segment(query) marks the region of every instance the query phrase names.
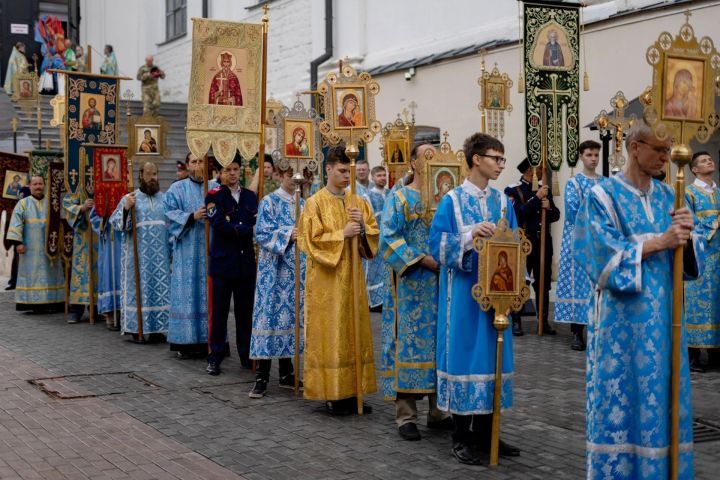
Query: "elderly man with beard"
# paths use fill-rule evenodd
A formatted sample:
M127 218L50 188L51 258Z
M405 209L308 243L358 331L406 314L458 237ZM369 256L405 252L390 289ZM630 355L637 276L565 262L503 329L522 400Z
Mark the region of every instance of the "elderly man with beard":
M132 233L133 229L131 211L135 208L135 235L137 235L137 248L141 297L140 301L144 334L149 335L150 339L162 341L167 333L170 308L170 256L167 227L165 221L164 194L160 191L157 168L153 163L147 162L141 168L139 174L140 188L124 196L109 219L114 230L125 233L122 237L121 271L122 311L121 323L123 332L138 337L138 302L135 285L135 265Z

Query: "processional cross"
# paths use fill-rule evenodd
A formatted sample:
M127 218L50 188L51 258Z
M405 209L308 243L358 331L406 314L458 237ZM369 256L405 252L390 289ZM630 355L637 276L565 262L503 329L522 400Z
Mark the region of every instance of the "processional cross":
M551 96L552 100L552 117L551 122L552 133L549 145L549 158L551 164L557 164L561 162L562 158L562 141L560 133L560 121L558 117L558 99L562 96L569 96L573 93L571 89L558 89L557 86L558 75L555 73L550 74L551 85L551 89L543 89L535 87L532 93L536 96ZM541 119L542 122L546 122L548 119Z
M613 109L612 118L608 116L606 111L602 110L599 115L595 118L594 122L600 131L601 135L605 135L609 131L614 130L612 136L614 144L612 152L609 157L609 161L612 173L617 173L623 166L625 162L625 158L622 152L622 145L625 131L631 128L636 119L634 115L630 117L626 117L624 112L628 104L627 99L622 91L618 91L610 101L610 105Z

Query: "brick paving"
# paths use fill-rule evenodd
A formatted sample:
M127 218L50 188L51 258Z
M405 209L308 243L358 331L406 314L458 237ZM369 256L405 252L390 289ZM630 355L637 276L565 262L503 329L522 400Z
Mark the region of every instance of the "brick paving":
M0 452L0 479L29 478L104 478L319 479L479 478L484 479L575 479L584 477L584 355L568 350L569 332L563 325L557 337L528 335L515 339L515 373L514 408L503 417L503 438L523 449L520 458L502 459L499 468L463 466L451 458L449 433L430 431L421 425L422 442L400 441L394 423L394 406L376 394L366 399L374 408L373 415L338 418L325 415L320 403L294 399L292 391L278 389L276 370L271 379L268 396L261 400L249 400L247 393L253 384L253 373L241 369L235 355L225 361L219 378L204 374L204 360L177 360L164 344L133 344L99 324L66 325L62 315L34 315L14 312L12 293L0 293ZM720 370L693 377L695 415L720 426ZM696 444L696 479L715 479L720 462L720 441ZM373 314L377 352L379 315ZM422 425L427 402L420 402ZM526 320L526 332L535 325Z

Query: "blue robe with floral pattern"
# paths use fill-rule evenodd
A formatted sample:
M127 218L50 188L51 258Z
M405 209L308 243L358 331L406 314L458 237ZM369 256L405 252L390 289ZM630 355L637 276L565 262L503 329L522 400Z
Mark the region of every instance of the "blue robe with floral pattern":
M476 224L486 221L496 223L500 220L503 210L510 227L515 230L517 226L514 210L503 193L491 187L487 188L484 200L468 193L467 182L443 196L433 219L430 231L430 253L441 265L439 293L437 342L438 408L457 414L463 415L492 413L493 406L497 332L493 326L494 310L483 312L472 296L472 289L478 280L478 256L466 236ZM511 332L508 328L504 333L502 396L501 403L503 409L510 408L512 404L513 353Z
M720 236L717 235L720 203L720 189L716 188L710 193L700 186L688 185L686 192L686 202L689 208L694 212L696 219L695 227L697 234L703 238L706 250L703 256L704 262L701 277L696 281L690 281L685 283L685 305L686 325L689 347L702 348L720 348Z
M564 203L565 216L561 246L559 270L554 308L554 321L564 323L587 324L589 302L592 294L592 286L589 278L583 268L575 262L572 249L575 224L577 214L585 198L593 186L604 179L604 177L591 178L582 173L578 173L568 181L565 188Z
M121 310L121 298L120 269L122 233L114 231L111 226L109 220L100 218L93 207L90 215L90 219L94 233L99 242L97 264L98 286L98 312L102 314Z
M385 281L385 270L383 257L379 255L366 262L366 283L368 292L369 308L377 307L383 304L383 300L385 296L384 279ZM389 191L386 189L380 190L374 186L368 190L368 198L373 209L376 221L381 228L382 234L382 213Z
M421 202L420 192L410 187L405 187L391 194L387 200L382 223L378 257L383 258L386 265L386 293L382 315L381 382L384 399L395 400L398 392L407 393L436 393L435 339L437 332L438 277L436 273L418 264L430 252L429 241L429 228L415 207Z
M256 224L256 239L260 249L253 315L252 334L250 348L250 359L292 358L295 354L295 264L296 242L290 242L292 231L296 225L294 196L280 188L261 199ZM302 321L305 268L305 255L301 253L300 298L300 328L303 329ZM301 352L303 335L301 332L300 345ZM305 201L301 199L301 210Z
M137 223L136 228L142 316L144 334L157 333L167 333L170 308L170 249L164 211L164 193L158 192L152 197L136 189L135 219ZM123 232L121 276L123 310L121 324L123 333L138 333L138 322L135 280L135 269L132 227L132 215L123 209L127 200L127 194L119 202L110 219L114 229Z
M585 268L591 280L597 284L598 292L593 298L590 309L593 313L588 322L586 393L586 449L587 479L663 479L669 476L671 346L673 252L665 250L642 259L643 243L664 233L671 225L670 213L674 204L674 193L668 185L653 179L648 191L640 191L620 173L593 187L577 217L574 240L574 259ZM693 479L693 457L691 389L687 356L683 354L681 368L680 443L680 479ZM693 248L686 257L685 267L696 274L699 267L696 255L702 247L694 236ZM686 334L682 336L682 352L687 352Z
M70 304L77 305L90 305L90 268L93 268L93 297L97 306L98 286L98 272L97 268L98 256L98 236L93 233L92 238L93 253L91 266L89 249L91 232L87 214L81 212L82 203L78 195L65 194L62 202L67 221L74 231L72 263L70 282Z
M194 181L191 177L173 183L165 194L164 201L164 211L167 223L169 239L172 249L171 302L168 327L168 342L172 345L195 345L206 344L208 340L208 294L206 265L205 220L195 221L192 214L205 203L205 199L203 183ZM208 186L208 190L215 188L218 184L211 179Z

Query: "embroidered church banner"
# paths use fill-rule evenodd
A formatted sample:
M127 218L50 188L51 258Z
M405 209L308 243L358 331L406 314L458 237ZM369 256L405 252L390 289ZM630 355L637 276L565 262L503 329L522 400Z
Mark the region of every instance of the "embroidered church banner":
M128 181L126 151L125 147L96 147L92 148L92 165L93 195L96 213L102 218L106 218L110 216L123 196L127 193L127 187Z
M66 81L66 138L67 151L65 169L66 191L71 194L76 194L81 186L81 177L80 152L84 143L92 143L112 145L116 143L118 136L118 124L117 120L120 82L120 78L98 75L92 75L76 72L67 72Z
M53 161L47 164L48 193L49 203L45 248L46 254L51 260L56 258L63 247L64 242L62 224L64 220L62 218L62 199L65 192L64 171L64 162L60 161ZM68 229L72 230L68 224Z
M262 63L263 41L262 25L193 18L192 62L188 102L187 125L187 143L190 150L196 157L203 157L211 147L217 160L224 166L231 162L237 150L245 158L253 158L259 151L262 111Z
M529 161L534 166L540 165L543 140L547 141L547 159L551 169L558 171L564 162L573 168L577 162L577 150L579 143L579 5L571 3L529 2L524 2L524 53L526 124L526 147ZM542 121L547 122L547 139L542 138ZM541 118L541 103L546 106L546 119Z

